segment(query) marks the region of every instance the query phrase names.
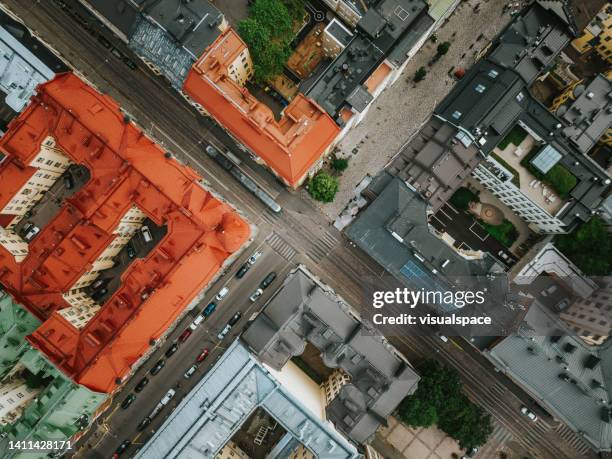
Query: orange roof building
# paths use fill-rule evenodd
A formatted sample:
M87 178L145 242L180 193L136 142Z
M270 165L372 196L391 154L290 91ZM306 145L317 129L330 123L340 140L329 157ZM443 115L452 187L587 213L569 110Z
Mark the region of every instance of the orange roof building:
M200 177L191 169L178 163L126 118L114 100L98 92L68 72L41 86L25 111L13 121L0 141L0 152L6 156L0 166L0 284L19 302L25 305L43 324L28 337L28 341L74 381L98 392L112 392L132 367L210 281L229 257L243 246L250 236L250 226L230 207L213 196L198 183ZM43 201L53 194L59 180L75 167L80 168L85 178L81 187L59 203L57 209L33 237L30 224L18 232L15 225L23 224ZM126 245L142 232L153 232L159 236L145 253L132 259L116 277L113 292L102 302L87 293L96 279L118 266L117 257L124 255Z
M316 102L299 93L285 109L280 120L276 120L271 109L251 95L243 85L252 72L248 50L245 44L232 28L227 28L205 52L190 70L183 88L192 100L198 104L244 145L264 162L289 186L296 187L306 178L307 174L332 144L341 129Z

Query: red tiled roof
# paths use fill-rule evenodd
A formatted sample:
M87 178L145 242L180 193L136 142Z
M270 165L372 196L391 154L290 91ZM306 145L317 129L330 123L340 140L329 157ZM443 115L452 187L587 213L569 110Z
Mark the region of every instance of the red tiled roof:
M235 137L252 151L292 187L298 186L304 178L309 169L315 164L340 132L339 128L329 115L312 100L299 93L286 108L282 118L277 122L272 112L266 105L260 102L245 89L230 79L227 73L227 66L246 46L233 29L228 28L207 50L191 69L184 84L184 90L194 101L198 103Z
M134 125L126 121L115 101L99 93L72 74L63 74L40 87L30 106L14 121L0 141L0 150L9 156L0 169L0 181L13 180L11 164L26 163L38 151L43 138L52 134L57 144L74 163L85 165L90 170L91 180L65 203L61 210L30 244L28 257L19 264L4 248L0 247L0 283L22 304L43 321L42 325L27 339L76 382L100 392L111 392L119 379L128 374L132 366L207 284L229 256L246 242L250 234L249 225L231 209L197 184L200 177L191 169L165 157L162 149L148 138ZM114 238L112 231L133 203L158 225L166 225L167 233L146 258L134 260L122 276L122 284L83 329L77 330L56 311L68 306L61 297L90 266Z

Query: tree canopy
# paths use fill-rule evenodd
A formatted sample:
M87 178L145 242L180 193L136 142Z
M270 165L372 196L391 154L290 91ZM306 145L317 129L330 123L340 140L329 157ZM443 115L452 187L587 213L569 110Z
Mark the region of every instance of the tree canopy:
M248 18L240 22L238 26L238 32L249 48L254 67L254 79L260 83L271 79L282 72L283 68L291 53L290 44L293 38L294 24L305 16L304 5L301 0L256 0L250 8L250 14Z
M337 178L321 171L316 174L308 183L308 193L315 199L322 202L332 202L339 188L339 184Z
M575 264L587 275L598 276L607 276L612 274L612 238L607 230L605 222L599 216L594 216L588 222L584 223L571 233L558 236L554 244Z
M428 427L436 424L439 428L458 441L462 448L476 447L485 443L492 430L490 416L483 411L480 407L472 403L461 391L461 384L458 373L453 369L440 365L437 361L429 360L423 366L420 372L421 378L414 394L406 398L400 405L398 409L399 416L403 423L416 427Z

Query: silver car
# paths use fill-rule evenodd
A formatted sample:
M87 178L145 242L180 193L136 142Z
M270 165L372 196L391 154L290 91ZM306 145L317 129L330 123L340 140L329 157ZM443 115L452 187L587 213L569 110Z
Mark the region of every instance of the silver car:
M220 332L217 336L219 340L223 340L227 334L228 334L232 327L230 324L227 324Z

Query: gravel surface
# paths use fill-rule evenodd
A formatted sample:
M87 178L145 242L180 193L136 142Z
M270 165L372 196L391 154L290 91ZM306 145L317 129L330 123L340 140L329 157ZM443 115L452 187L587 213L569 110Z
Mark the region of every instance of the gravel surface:
M361 123L349 132L339 145L339 156L350 157L349 168L342 174L340 188L333 203L327 204L315 203L330 219L335 219L353 196L354 188L366 174L376 175L429 117L437 104L452 88L454 81L447 73L454 67L468 68L474 63L475 55L510 21L510 15L501 13L505 2L500 0L471 0L462 2L448 20L436 33L438 39L436 44L429 39L408 64L402 76L376 99ZM447 54L429 68L428 63L435 54L437 45L445 41L452 42ZM424 81L414 84L412 79L417 69L423 65L429 71ZM479 4L478 13L473 10Z

